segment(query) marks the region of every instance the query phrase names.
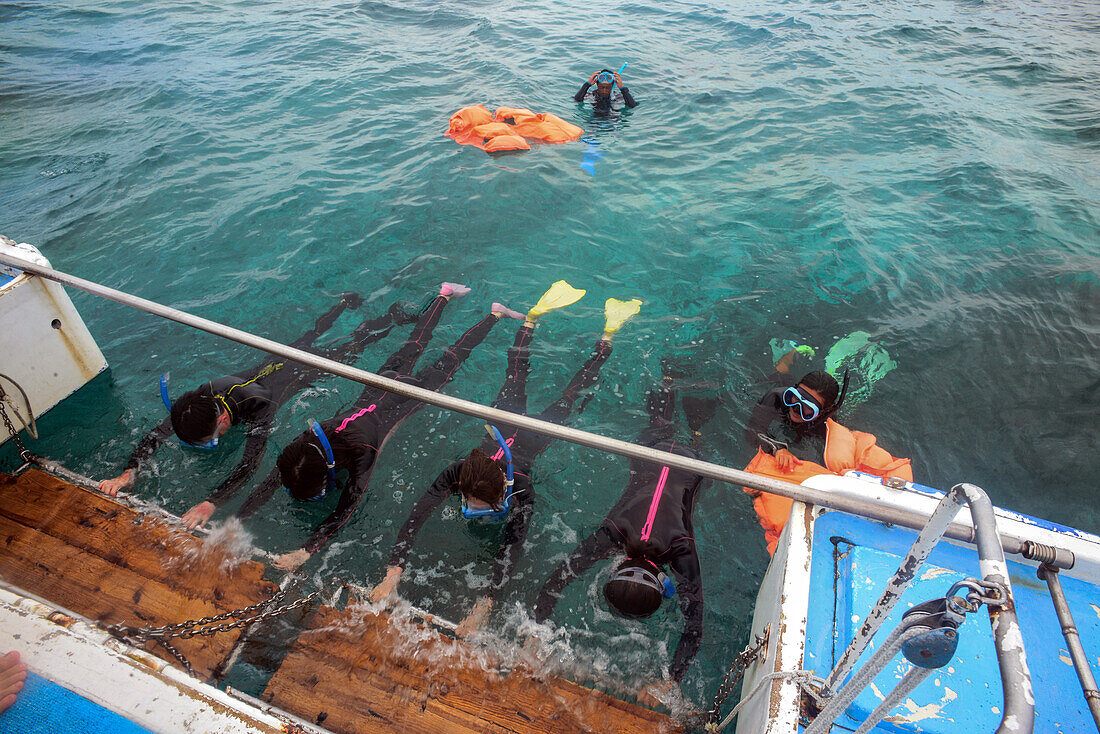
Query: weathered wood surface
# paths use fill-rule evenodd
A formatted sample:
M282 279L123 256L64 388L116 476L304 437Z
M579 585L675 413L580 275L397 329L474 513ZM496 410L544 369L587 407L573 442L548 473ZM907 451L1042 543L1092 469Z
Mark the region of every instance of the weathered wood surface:
M132 626L162 625L193 619L247 606L270 597L277 587L261 578L264 566L256 562L228 563L225 553L157 518L146 517L100 494L70 484L32 468L17 476L0 474L0 577L38 596L107 625L122 622ZM172 642L189 659L198 675L205 678L224 660L240 634L232 631L210 636ZM174 659L158 645L147 649L174 663Z
M549 733L590 732L644 733L681 731L668 717L556 677L536 677L518 670L506 675L486 672L485 667L474 662L479 653L462 643L406 620L396 624L386 617L351 605L343 611L322 607L266 688L262 698L283 709L341 734L388 732L415 734L445 734L545 732Z

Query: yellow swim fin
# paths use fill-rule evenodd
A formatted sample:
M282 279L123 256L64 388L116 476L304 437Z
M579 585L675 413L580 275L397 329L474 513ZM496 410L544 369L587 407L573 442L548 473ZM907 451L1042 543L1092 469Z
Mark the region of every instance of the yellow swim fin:
M532 321L553 310L573 304L585 296L586 290L574 288L563 280L554 283L530 310L527 315L527 319Z
M605 302L605 311L606 323L604 332L608 334L616 333L626 321L639 313L643 301L636 299L626 301L610 298Z

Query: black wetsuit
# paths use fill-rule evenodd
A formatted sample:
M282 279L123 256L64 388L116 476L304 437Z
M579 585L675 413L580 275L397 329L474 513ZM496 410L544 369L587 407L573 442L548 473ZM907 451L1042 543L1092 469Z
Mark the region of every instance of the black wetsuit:
M386 441L402 421L424 404L413 399L368 386L349 410L320 424L332 446L337 472L348 471L348 477L335 509L312 533L303 548L313 555L350 519L366 490L378 456ZM499 320L497 316L490 315L471 328L432 365L409 375L429 340L447 301L440 295L422 315L409 339L379 368L379 374L430 390L438 390L451 380L459 367ZM277 466L246 501L237 514L242 519L249 517L268 500L281 484L281 477Z
M617 101L614 91L607 97L602 97L593 90L592 98L593 106L597 111L610 111L613 101ZM638 102L633 98L626 86L618 87L621 94L621 99L627 108L632 108L638 106ZM573 98L575 102L583 102L590 89L594 87L592 83L585 81Z
M825 421L820 419L810 422L798 423L790 420L788 408L783 403L782 393L786 388L796 386L799 381L789 374L776 371L766 381L778 385L763 396L754 408L745 430L745 438L751 447L758 448L773 456L777 450L785 448L800 460L811 461L823 465L826 434Z
M247 435L242 459L223 482L206 500L219 507L230 499L254 472L263 456L278 408L284 403L323 375L324 371L271 355L253 368L211 381L198 388L197 393L205 395L221 395L230 415L231 425L247 423ZM336 361L345 361L356 358L366 346L385 337L395 324L394 316L404 316L394 306L382 317L364 320L347 339L323 349L311 348L316 339L330 328L348 305L343 300L319 318L313 328L289 345ZM173 434L171 419L167 418L140 441L125 468L136 470Z
M700 568L693 532L693 511L696 498L704 482L704 477L677 470L668 470L648 540L643 543L642 535L664 468L646 462L630 460L630 481L623 494L596 531L584 540L555 570L540 591L535 608L535 621L542 623L550 617L563 589L601 559L616 551L623 552L630 545L646 546L646 558L659 566L668 565L675 579L676 597L684 617L684 626L670 666L670 675L675 681L680 681L697 652L701 641L703 628L703 593ZM672 420L675 398L666 384L662 389L651 391L646 399L651 417L650 424L638 437L637 443L657 449L700 459L699 453L673 438L675 429Z
M507 581L510 573L515 566L527 535L534 504L534 488L530 473L535 460L547 447L553 439L543 435L501 424L497 428L509 446L513 460L513 506L507 517L504 528L504 541L497 555L488 595L494 600ZM459 495L458 480L465 458L448 466L416 502L400 531L390 556L389 565L404 567L409 552L418 532L432 512L452 495ZM508 351L506 380L492 406L507 411L527 415L526 383L530 370L529 344L534 329L525 325L518 330L513 346ZM602 339L597 342L593 353L572 379L558 400L536 417L556 423L564 423L569 416L580 393L594 384L600 369L612 352L611 343ZM503 472L507 468L503 453L494 437L487 436L480 447L483 452L495 458Z

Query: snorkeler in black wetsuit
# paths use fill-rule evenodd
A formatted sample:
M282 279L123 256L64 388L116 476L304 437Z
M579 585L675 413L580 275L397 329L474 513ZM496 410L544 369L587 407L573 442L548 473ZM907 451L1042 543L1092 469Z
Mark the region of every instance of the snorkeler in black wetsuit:
M390 556L386 578L371 592L371 600L377 602L395 590L417 534L430 514L452 495L462 496L462 515L469 520L505 521L503 542L497 554L488 593L477 602L457 631L461 637L481 627L515 566L526 539L534 506L534 486L530 475L535 459L552 443L549 437L503 424L465 458L448 466L417 501L400 531ZM628 317L637 313L640 301L623 302L611 298L608 302L608 322L590 357L572 379L559 399L535 417L551 422L564 423L568 418L580 393L594 385L600 369L612 353L611 339ZM530 371L529 343L536 323L529 317L518 330L507 360L506 379L492 407L523 415L527 414L526 382ZM513 486L506 490L510 456Z
M843 390L831 375L822 371L810 372L797 381L789 372L799 354L797 349L781 357L767 382L777 385L762 397L754 408L745 429L745 439L749 445L775 457L780 470L790 471L798 462L809 461L823 465L826 439L826 420L839 409L847 389L847 373Z
M264 453L277 410L281 405L321 376L323 371L272 355L253 368L211 381L179 396L170 408L170 415L138 443L122 475L100 482L99 488L110 496L133 484L139 467L175 432L181 443L198 448L215 448L231 426L243 423L247 425L247 435L242 460L207 500L188 511L183 518L188 528L203 524L218 506L228 500L254 472ZM410 323L411 319L394 305L381 317L364 320L346 340L323 349L311 349L313 343L330 328L345 309L358 307L362 300L356 293L341 294L339 303L319 318L313 328L289 345L334 360L343 361L357 357L365 347L385 337L396 323ZM168 402L166 377L162 382L162 399Z
M582 84L579 90L574 96L574 101L583 102L588 94L590 89L595 85L592 91L592 102L595 109L600 112L610 111L614 99L613 91L616 84L621 94L621 98L626 107L631 108L638 106L628 89L624 86L620 75L607 69L603 69L598 72L594 72L588 80Z
M280 484L285 485L293 498L304 501L319 501L336 485L335 472L347 470L348 476L335 509L314 531L301 549L281 556L274 564L282 570L294 570L320 549L350 519L366 490L378 457L386 441L399 425L423 404L416 400L368 386L349 410L327 421L313 424L280 454L276 467L246 501L237 514L245 520L268 500ZM465 295L470 289L454 284L445 284L441 293L421 316L410 338L380 367L379 374L431 390L439 390L451 379L475 346L481 342L501 317L510 312L502 306L494 304L492 312L469 330L433 365L409 375L427 344L449 298Z
M554 571L541 589L536 602L534 617L539 624L549 619L565 587L599 561L614 552L626 553L626 559L616 567L604 588L604 595L612 610L623 616L634 618L648 617L659 608L664 598L677 597L685 623L669 671L672 681L679 683L697 652L702 638L703 624L703 593L700 568L693 532L693 512L696 498L705 481L702 476L631 459L629 482L623 494L596 531L584 540ZM638 437L637 444L694 458L701 458L700 454L674 438L673 414L675 401L671 378L666 377L660 389L651 391L647 397L650 424ZM667 564L676 580L675 587L662 570Z

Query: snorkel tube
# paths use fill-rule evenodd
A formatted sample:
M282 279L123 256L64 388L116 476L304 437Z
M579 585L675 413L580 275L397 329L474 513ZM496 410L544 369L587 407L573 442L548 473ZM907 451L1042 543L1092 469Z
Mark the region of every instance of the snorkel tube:
M848 390L850 378L850 374L849 370L845 370L844 376L840 393L836 402L826 412L826 417L830 417L838 411L845 400Z
M165 372L160 377L159 383L160 387L160 396L167 411L171 416L172 406L172 402L169 397L168 391L169 373ZM211 450L217 447L219 442L219 437L215 435L208 441L201 444L195 444L189 443L178 437L176 437L181 447L207 450Z
M330 444L324 432L319 423L312 419L308 419L308 425L310 430L318 439L325 462L327 470L327 476L326 485L319 494L306 500L307 501L316 501L322 499L328 491L332 490L335 486L335 462L333 452Z
M514 471L512 455L509 446L498 429L494 426L486 424L485 429L496 441L500 447L506 462L506 484L504 500L500 509L470 509L464 500L461 507L462 516L466 519L478 519L490 521L501 521L507 516L511 508L514 482Z

